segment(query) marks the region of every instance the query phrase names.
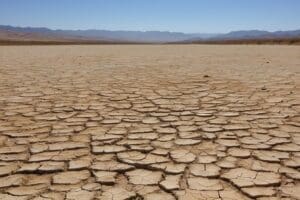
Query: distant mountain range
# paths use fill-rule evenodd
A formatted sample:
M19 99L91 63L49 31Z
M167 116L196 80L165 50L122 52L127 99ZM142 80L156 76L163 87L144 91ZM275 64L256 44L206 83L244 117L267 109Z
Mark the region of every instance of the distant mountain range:
M105 41L114 41L137 42L173 42L187 40L193 38L199 38L203 39L215 36L218 34L188 34L177 32L148 31L120 31L98 30L94 29L86 30L54 30L46 28L19 27L17 27L0 25L0 39L14 39L27 40L34 40L38 39L53 40L59 39L68 40L82 40Z
M273 32L257 30L247 30L245 31L233 31L226 34L221 34L214 37L211 37L208 39L213 40L224 40L228 39L230 40L234 39L238 40L243 39L257 39L284 38L291 38L300 37L300 30L286 31L279 31Z
M183 42L212 41L237 40L262 39L291 38L300 38L300 30L288 31L280 31L272 32L257 30L235 31L224 34L203 34L199 33L191 34L176 32L148 31L120 31L98 30L94 29L86 30L54 30L46 28L20 27L8 26L0 25L0 40L15 41L46 41L69 42L95 42L114 43L131 42L138 43L142 42L149 43L162 43Z

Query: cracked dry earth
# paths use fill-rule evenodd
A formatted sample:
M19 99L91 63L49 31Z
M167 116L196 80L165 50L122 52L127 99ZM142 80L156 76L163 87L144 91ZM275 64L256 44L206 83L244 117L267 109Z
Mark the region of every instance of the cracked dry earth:
M153 200L195 200L300 199L300 101L299 97L300 69L300 46L188 46L162 46L156 45L116 46L36 46L0 47L0 200L63 200L87 200L91 199L112 200L138 199Z

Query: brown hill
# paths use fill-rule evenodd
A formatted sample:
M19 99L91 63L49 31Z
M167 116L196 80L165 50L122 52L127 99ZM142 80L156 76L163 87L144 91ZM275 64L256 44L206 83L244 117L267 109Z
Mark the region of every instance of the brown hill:
M102 39L104 40L98 39L93 39L81 36L76 36L54 33L48 33L28 32L24 32L0 29L0 45L23 45L32 44L30 45L37 44L114 44L118 43L122 44L124 43L126 44L130 42Z

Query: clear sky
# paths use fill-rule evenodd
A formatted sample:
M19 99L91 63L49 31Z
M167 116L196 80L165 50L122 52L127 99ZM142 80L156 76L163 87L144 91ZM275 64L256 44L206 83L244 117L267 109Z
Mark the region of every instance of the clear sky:
M47 27L55 29L98 29L121 30L150 30L173 31L201 33L216 33L227 32L235 30L242 30L257 29L273 31L278 30L287 30L300 29L300 0L0 0L0 25Z

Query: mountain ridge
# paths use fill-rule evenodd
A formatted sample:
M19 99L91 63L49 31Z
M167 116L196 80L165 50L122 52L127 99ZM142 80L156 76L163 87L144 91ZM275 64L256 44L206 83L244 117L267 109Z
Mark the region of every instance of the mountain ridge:
M209 34L203 33L188 33L164 31L127 31L121 30L117 31L92 29L82 30L74 30L52 29L41 27L20 27L5 25L0 25L0 40L33 41L72 41L85 42L89 41L100 42L117 42L150 43L168 43L179 42L184 43L197 42L237 40L273 39L292 38L300 38L300 30L282 31L275 31L273 32L261 30L246 30L232 31L228 33L213 33Z
M68 36L70 37L79 36L86 39L99 40L116 40L138 42L173 42L185 40L190 38L195 37L207 38L212 36L216 36L218 34L211 34L207 33L203 34L191 33L192 34L187 33L164 31L130 31L120 30L116 31L106 30L91 29L83 30L73 30L51 29L43 27L18 27L6 25L0 25L0 30L3 30L17 32L36 33L40 33L49 34L57 36Z

